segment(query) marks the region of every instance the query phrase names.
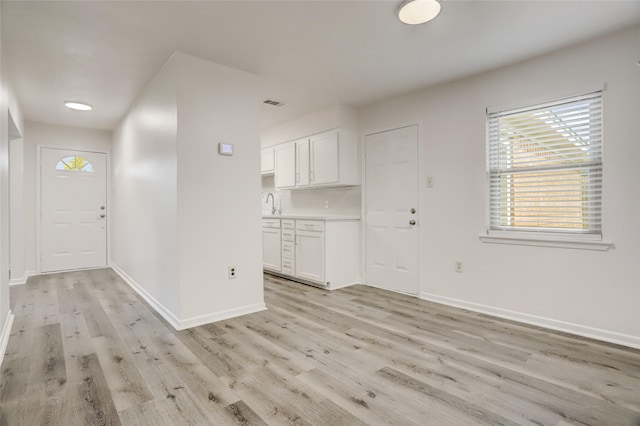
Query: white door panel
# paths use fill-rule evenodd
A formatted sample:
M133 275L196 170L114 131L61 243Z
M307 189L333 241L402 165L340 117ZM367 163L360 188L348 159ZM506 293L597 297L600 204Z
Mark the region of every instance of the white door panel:
M296 157L296 186L308 186L310 183L310 165L309 140L300 140L295 143Z
M42 272L48 272L87 268L103 267L107 265L106 250L106 181L107 171L106 154L101 153L42 148L41 153L41 264Z
M336 130L325 134L319 135L312 137L310 142L311 148L311 157L312 169L311 167L312 184L319 185L330 183L334 183L339 181L339 157L338 134Z
M295 187L296 183L296 147L294 142L275 146L275 188L288 188Z
M324 285L324 232L319 232L296 230L296 249L295 258L296 262L295 276L299 278L305 279L320 283Z
M417 217L418 198L417 125L402 128L367 136L365 145L366 155L365 177L366 181L366 237L366 282L371 285L411 294L419 294L418 271L418 240ZM412 219L417 224L411 225Z
M262 232L263 240L263 266L264 268L276 271L281 271L282 256L281 245L281 230L274 228L263 228Z

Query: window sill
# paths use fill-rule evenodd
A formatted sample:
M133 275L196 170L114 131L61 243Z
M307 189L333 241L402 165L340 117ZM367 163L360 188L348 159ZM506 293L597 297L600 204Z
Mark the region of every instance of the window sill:
M525 235L521 234L511 235L480 235L479 239L485 243L517 245L547 247L576 249L602 251L606 251L613 246L613 242L607 242L599 240L577 237L557 236L535 235Z

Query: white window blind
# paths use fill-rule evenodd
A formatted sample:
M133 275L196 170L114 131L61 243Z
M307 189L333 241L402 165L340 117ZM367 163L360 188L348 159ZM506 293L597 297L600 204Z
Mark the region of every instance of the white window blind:
M488 143L487 161L489 177L489 231L522 231L601 235L602 161L602 92L598 91L585 95L556 101L524 108L488 113L487 137Z

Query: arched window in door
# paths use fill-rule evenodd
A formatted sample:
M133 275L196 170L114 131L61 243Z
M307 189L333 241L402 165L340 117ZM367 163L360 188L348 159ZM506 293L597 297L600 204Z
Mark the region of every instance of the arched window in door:
M93 167L91 163L83 157L77 156L70 156L62 159L58 162L56 166L56 170L70 171L74 171L93 172Z

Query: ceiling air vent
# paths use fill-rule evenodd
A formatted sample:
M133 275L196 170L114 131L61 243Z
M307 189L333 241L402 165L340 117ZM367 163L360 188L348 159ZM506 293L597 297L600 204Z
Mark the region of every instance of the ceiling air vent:
M279 101L268 99L266 100L264 100L263 103L266 104L273 106L281 107L281 106L285 105L284 103Z

